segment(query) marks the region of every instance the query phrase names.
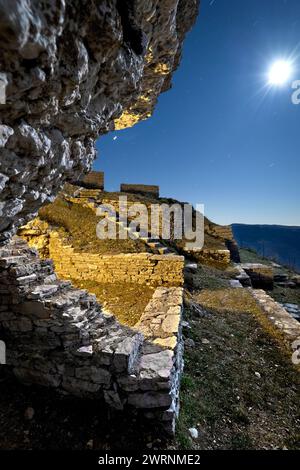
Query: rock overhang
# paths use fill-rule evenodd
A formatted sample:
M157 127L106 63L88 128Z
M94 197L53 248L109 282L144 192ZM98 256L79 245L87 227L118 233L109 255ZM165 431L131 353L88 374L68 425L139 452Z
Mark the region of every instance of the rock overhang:
M18 227L34 216L41 205L52 199L66 181L73 181L89 170L96 155L94 145L95 139L110 130L127 127L151 116L159 94L170 87L172 74L178 65L185 33L190 29L196 17L198 6L198 0L151 0L84 2L70 1L66 3L62 0L56 3L19 0L11 2L0 0L0 46L2 53L0 61L1 81L5 89L5 103L0 103L0 197L2 216L0 223L0 242L8 240Z

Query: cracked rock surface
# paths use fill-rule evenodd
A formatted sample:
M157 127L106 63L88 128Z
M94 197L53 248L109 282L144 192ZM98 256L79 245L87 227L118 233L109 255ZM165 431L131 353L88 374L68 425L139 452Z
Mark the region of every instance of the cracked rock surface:
M198 0L75 0L0 0L0 239L0 243L9 239L19 226L34 217L40 206L53 198L65 182L78 179L83 172L88 172L95 157L94 143L98 136L114 129L122 129L150 116L160 93L170 87L172 73L179 63L182 44L186 31L191 27L197 14Z

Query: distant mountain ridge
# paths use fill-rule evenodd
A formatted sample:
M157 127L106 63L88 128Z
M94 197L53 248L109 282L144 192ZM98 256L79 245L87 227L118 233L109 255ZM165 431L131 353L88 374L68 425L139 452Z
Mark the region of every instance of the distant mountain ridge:
M256 250L261 255L275 260L279 263L286 265L300 272L300 226L264 225L256 224L258 225L240 224L232 224L233 233L239 247L251 248Z

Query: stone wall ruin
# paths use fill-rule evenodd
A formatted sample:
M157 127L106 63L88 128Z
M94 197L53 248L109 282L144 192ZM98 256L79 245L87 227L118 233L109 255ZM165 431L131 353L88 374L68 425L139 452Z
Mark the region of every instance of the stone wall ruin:
M90 189L104 190L104 172L96 171L92 171L82 177L77 184L85 188Z
M26 383L48 386L72 395L101 398L110 406L119 409L130 406L139 410L149 417L154 418L170 433L174 432L176 417L178 413L178 398L183 352L181 328L182 303L183 290L179 287L157 288L140 321L135 328L128 328L118 323L113 315L104 314L94 295L82 290L73 288L70 282L57 279L51 260L41 260L35 250L30 248L21 238L15 238L5 247L0 250L0 333L7 346L7 364L12 367L17 378Z
M159 198L159 186L155 185L135 184L128 184L122 183L120 186L120 191L123 192L131 193L136 194L144 194L149 195L155 198Z
M20 229L18 233L27 241L31 247L35 247L42 258L50 258L53 260L56 274L62 279L90 280L101 283L135 283L154 286L182 286L184 281L183 271L184 265L184 257L176 255L161 255L149 253L100 254L81 251L76 251L62 236L58 231L48 225L48 223L37 218L30 223Z

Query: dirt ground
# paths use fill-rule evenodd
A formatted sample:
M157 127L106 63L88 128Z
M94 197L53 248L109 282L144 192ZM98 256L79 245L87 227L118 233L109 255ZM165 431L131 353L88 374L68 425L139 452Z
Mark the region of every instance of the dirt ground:
M169 445L152 425L147 427L143 421L138 416L134 416L130 413L114 412L108 410L106 405L102 401L77 399L73 397L67 397L59 395L55 392L41 387L27 387L16 382L12 377L8 376L0 382L0 449L16 449L63 450L67 449L78 450L92 449L139 450L147 449L150 444L152 448ZM32 419L28 411L31 407L35 411Z

